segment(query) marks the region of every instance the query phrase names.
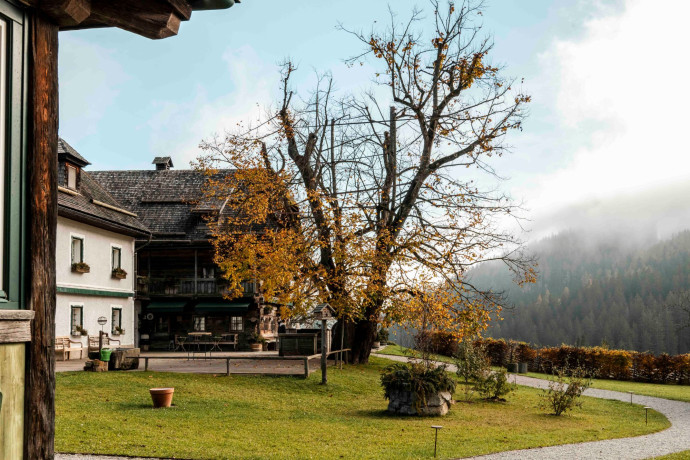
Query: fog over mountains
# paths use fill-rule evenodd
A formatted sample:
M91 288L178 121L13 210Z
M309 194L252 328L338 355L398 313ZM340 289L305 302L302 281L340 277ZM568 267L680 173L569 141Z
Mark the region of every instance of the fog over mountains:
M527 249L538 258L538 282L521 288L514 285L507 270L495 263L485 264L470 272L471 279L481 286L504 291L511 308L503 311L503 321L494 321L487 332L489 336L527 341L539 345L579 344L589 346L604 345L610 347L654 352L685 353L690 351L690 327L683 328L690 320L687 312L669 307L674 292L690 289L690 206L687 199L690 194L690 183L678 183L655 190L629 194L608 200L596 200L535 217L534 224L533 241Z

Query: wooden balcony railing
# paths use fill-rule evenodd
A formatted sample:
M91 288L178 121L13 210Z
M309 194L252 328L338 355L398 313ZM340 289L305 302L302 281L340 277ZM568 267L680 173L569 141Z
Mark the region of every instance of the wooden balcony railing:
M220 296L228 294L228 287L226 281L222 279L210 278L159 278L137 277L137 296L143 296L157 295L164 296ZM242 282L244 296L249 297L255 295L255 283L251 281Z

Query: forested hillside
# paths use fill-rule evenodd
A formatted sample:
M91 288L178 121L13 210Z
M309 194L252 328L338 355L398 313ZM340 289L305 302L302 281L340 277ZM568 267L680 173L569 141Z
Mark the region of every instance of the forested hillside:
M496 265L484 265L470 274L476 283L506 292L508 302L515 308L503 311L504 321L494 321L487 334L492 337L521 340L541 345L555 345L566 344L591 346L604 344L614 348L656 352L683 353L690 351L690 327L681 328L688 323L688 313L669 306L671 292L690 289L690 231L685 231L663 241L655 242L652 238L632 237L623 233L604 237L580 232L565 232L541 241L531 247L539 261L539 277L537 283L521 289L512 284L508 273Z

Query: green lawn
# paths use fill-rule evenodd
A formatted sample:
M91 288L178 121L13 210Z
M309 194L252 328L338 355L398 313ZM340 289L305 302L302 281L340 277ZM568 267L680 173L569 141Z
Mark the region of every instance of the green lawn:
M655 457L656 460L689 460L690 458L690 450L689 450L677 453L659 457Z
M601 389L625 392L633 391L633 394L650 396L681 401L690 402L690 386L673 384L658 384L638 382L623 381L600 379L594 379L592 383L592 387ZM538 373L528 373L526 376L544 379L548 378L548 374Z
M690 386L685 385L667 384L658 384L600 379L594 379L592 385L593 388L624 392L632 391L636 394L657 397L674 400L690 402ZM395 345L391 345L377 353L399 356L418 356L410 353L418 353L411 349ZM452 363L453 359L449 357L441 355L433 355L434 360L440 362ZM549 377L546 373L528 373L527 376L536 378L545 379Z
M375 352L380 354L396 356L415 357L419 357L420 353L413 349L404 347L397 345L388 345L382 350ZM444 355L432 354L431 357L434 361L448 363L452 364L454 362L453 358Z
M427 458L433 455L433 431L429 425L439 424L444 427L439 434L439 451L443 457L461 457L506 450L638 435L667 428L670 423L660 414L651 411L649 426L644 425L644 412L640 407L614 401L587 399L583 408L563 417L545 415L537 409L539 391L522 387L510 396L507 403L474 402L456 404L448 416L441 418L397 417L387 415L379 379L380 369L391 361L373 358L370 365L329 370L329 386L321 386L319 372L304 380L290 377L224 376L145 372L94 373L78 372L57 374L56 451L201 459L250 458ZM152 410L148 388L175 386L174 408Z

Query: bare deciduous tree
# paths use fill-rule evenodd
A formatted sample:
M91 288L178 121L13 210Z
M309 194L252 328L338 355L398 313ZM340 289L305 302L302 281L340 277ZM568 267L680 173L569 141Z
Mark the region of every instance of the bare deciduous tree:
M523 256L519 240L499 229L499 219L514 215L515 207L507 197L497 191L481 189L475 181L478 171L499 178L487 160L505 153L504 138L511 129L520 129L528 96L523 95L488 62L491 40L480 38L480 27L473 22L482 6L468 2L457 8L452 2L442 7L432 0L433 11L428 21L417 11L401 26L393 13L390 28L381 33L366 34L350 32L366 46L365 52L347 61L352 66L367 63L379 67L373 89L362 96L335 97L330 77L322 76L312 94L298 101L290 85L295 68L289 61L283 68L281 101L267 121L260 126L202 144L207 153L199 160L200 167L210 169L229 163L238 172L224 179L211 181L207 194L224 200L231 211L212 227L216 237L217 260L230 280L239 281L258 271L266 295L292 307L283 309L285 315L314 300L331 302L348 325L348 339L353 363L367 362L379 322L414 322L423 316L425 324L455 332L458 337L481 330L501 305L501 295L474 287L466 278L467 269L482 261L500 259L513 271L518 282L533 281L532 262ZM247 228L261 228L261 232L247 232ZM414 32L422 27L433 33Z

